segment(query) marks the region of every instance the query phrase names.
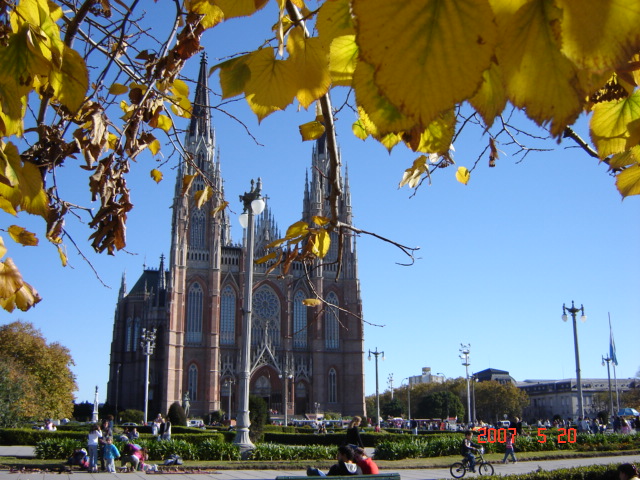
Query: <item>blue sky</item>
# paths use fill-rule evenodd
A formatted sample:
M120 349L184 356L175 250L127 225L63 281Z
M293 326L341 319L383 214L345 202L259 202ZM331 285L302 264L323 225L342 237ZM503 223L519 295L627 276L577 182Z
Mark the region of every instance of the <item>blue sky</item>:
M362 142L351 135L352 111L343 108L336 117L343 163L348 164L355 226L419 248L414 266L399 266L407 260L398 249L367 236L358 239L359 268L365 321L366 394L375 392L375 364L366 360L366 350L383 350L387 360L378 364L382 391L391 373L396 384L427 366L452 378L465 375L457 352L461 343L471 343L471 372L491 367L508 370L516 380L574 378L575 372L572 324L561 322L562 303L584 304L588 320L578 325L582 377L607 377L600 357L608 352L610 312L617 348L617 378L631 378L640 368L637 340L640 311L640 249L640 197L621 200L605 167L565 140L559 145L549 141L552 152L534 152L525 158L502 156L491 170L484 155L466 187L455 180L453 167L439 171L430 187L425 184L414 197L408 188L398 189L398 183L416 155L399 146L391 154L374 142ZM157 268L161 254L169 254L171 201L175 179L175 159L163 168L164 181L157 185L147 175L157 162L143 155L133 166L130 178L134 208L129 217L127 250L112 257L93 254L87 239L90 230L76 222L67 226L97 273L67 243L71 267L61 268L55 249L44 242L43 226L23 218L16 223L34 230L43 242L37 249L10 245L10 253L25 277L43 296L43 301L29 312L3 313L3 324L19 319L33 322L49 341L58 341L72 350L79 389L77 401L92 400L96 384L105 396L114 310L123 271L131 288L145 264ZM314 112L290 110L267 117L259 126L242 99L225 107L244 122L261 145L249 138L244 126L218 111L213 114L221 156L226 195L231 204L234 241L243 237L236 216L242 211L238 196L248 189L251 178L261 177L271 207L282 230L300 218L305 171L310 165L312 144L299 139L298 125L314 119ZM232 52L249 49L252 38L247 35L235 41L220 41L227 34L242 35L237 22L203 37L210 65ZM62 188L73 202L90 205L86 173L68 162ZM471 168L488 140L478 129L457 142L454 158L458 164ZM191 58L185 73L196 77L199 57ZM518 125L531 128L531 124L519 118ZM210 85L219 92L214 76ZM586 137L582 122L577 129Z

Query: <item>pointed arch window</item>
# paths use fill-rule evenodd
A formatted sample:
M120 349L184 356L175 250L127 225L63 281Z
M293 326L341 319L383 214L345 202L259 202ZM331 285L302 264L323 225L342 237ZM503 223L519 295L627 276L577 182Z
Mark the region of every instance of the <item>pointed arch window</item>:
M187 300L187 311L186 334L186 343L191 344L197 344L201 343L202 337L203 298L203 291L199 283L194 283L189 289Z
M277 296L271 288L267 286L261 286L253 295L252 303L253 307L252 328L252 343L255 345L260 345L268 341L271 345L280 346L280 302Z
M196 365L192 364L189 368L188 373L188 387L189 397L191 401L197 401L198 387L198 370Z
M293 315L293 344L294 348L302 349L307 348L307 307L301 302L306 298L303 292L299 290L294 294Z
M328 403L337 403L337 373L335 369L331 368L328 373Z
M191 222L190 229L189 244L190 248L197 249L203 249L205 246L205 215L201 210L197 210L192 214L190 224Z
M330 292L326 297L326 302L329 304L325 306L324 318L325 334L325 348L329 350L335 350L339 348L339 309L337 308L339 304L337 295L333 292Z
M130 317L126 319L125 341L125 351L129 353L132 349L133 327L133 322L131 318Z
M133 325L133 335L131 349L133 351L137 351L139 347L141 330L141 323L140 318L135 318Z
M221 299L220 328L220 343L224 345L231 345L235 344L236 305L236 295L234 289L228 285L222 290Z

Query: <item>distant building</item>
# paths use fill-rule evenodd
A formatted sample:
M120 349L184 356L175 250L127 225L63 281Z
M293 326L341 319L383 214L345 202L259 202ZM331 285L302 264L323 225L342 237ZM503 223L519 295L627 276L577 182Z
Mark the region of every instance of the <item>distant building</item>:
M422 373L423 374L409 377L409 384L412 385L423 383L444 383L445 377L442 375L435 375L431 373L431 367L422 367Z
M486 381L495 381L501 384L508 384L510 383L515 385L516 383L515 379L511 377L508 371L499 370L497 369L489 368L473 374L474 378L479 382Z
M566 418L578 419L578 411L577 383L575 379L565 379L563 380L527 380L517 383L517 386L528 394L530 401L529 405L524 409L523 416L526 420L551 419L556 415ZM583 404L585 416L595 417L599 411L608 410L608 402L604 407L596 401L595 395L600 392L608 392L608 379L582 379ZM619 394L634 387L637 381L632 379L617 379L617 385ZM612 379L612 387L615 406L615 381Z

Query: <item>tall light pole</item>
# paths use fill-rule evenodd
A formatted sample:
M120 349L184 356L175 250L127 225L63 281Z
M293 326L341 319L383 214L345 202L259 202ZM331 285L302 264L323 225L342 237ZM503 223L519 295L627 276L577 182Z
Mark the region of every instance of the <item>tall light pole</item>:
M376 382L376 397L377 421L376 419L378 429L380 429L380 411L379 390L379 386L378 363L378 358L381 354L383 361L384 359L384 352L379 352L376 346L376 349L373 353L370 349L368 359L370 361L373 354L375 358L375 368L376 376L375 374Z
M471 402L470 389L469 370L468 368L470 364L469 360L470 352L470 344L461 344L460 350L460 357L462 361L462 365L464 365L466 369L467 398L467 422L469 426L471 423Z
M584 309L582 305L579 309L574 306L574 301L572 301L572 305L569 309L563 303L563 311L562 320L566 322L568 319L567 312L571 315L573 323L574 345L575 352L576 372L577 389L578 399L578 416L584 419L584 411L582 387L579 354L577 330L576 315L579 311L582 314L580 318L583 323L587 318L584 313Z
M235 384L235 380L229 378L225 380L224 385L227 389L228 397L228 406L227 415L229 422L229 426L231 426L231 411L232 389L232 385Z
M283 365L279 374L279 378L283 381L283 394L284 402L283 400L284 416L284 427L288 426L288 396L289 382L293 377L293 370L289 362L289 358L285 353L285 358L283 362ZM316 422L317 420L317 414L316 416Z
M605 357L606 356L602 356L602 363L603 367L606 361L607 366L608 380L608 385L610 405L609 412L609 417L612 418L614 414L613 407L613 398L611 381L610 368L610 363L613 359L609 356Z
M144 423L146 426L148 419L148 410L149 388L150 357L153 353L155 347L156 335L157 330L155 329L149 330L143 327L141 335L141 342L142 352L146 359L145 370L145 379L144 402Z
M411 423L411 389L412 385L411 377L406 378L401 381L404 382L404 380L407 380L407 384L408 402L407 400L408 406L408 420L410 425Z
M251 180L251 190L240 196L240 200L243 204L244 209L239 218L241 225L247 230L246 241L245 274L242 333L241 360L239 376L238 409L236 420L236 435L233 443L239 447L243 456L255 448L249 437L250 420L249 415L249 402L251 338L251 321L253 278L254 248L254 216L260 214L264 209L265 203L260 194L262 185L260 177L254 187L254 180Z
M390 373L388 376L388 382L391 394L391 400L395 399L394 398L394 391L393 386L394 382L393 373Z

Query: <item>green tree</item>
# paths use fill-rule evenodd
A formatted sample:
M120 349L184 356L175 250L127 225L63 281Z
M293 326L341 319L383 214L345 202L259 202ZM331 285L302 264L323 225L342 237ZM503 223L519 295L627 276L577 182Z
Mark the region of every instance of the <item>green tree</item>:
M91 420L92 416L93 408L93 403L86 401L78 404L74 404L73 414L73 418L78 421L86 422Z
M176 401L171 404L168 411L167 416L170 421L172 425L181 426L187 426L187 418L184 409L180 403Z
M439 418L443 419L449 417L456 417L460 419L464 418L465 409L459 397L453 393L448 391L441 391L430 393L421 398L417 405L415 414L416 418Z
M12 369L13 378L21 378L23 391L17 403L21 416L29 419L63 418L72 416L74 395L77 387L71 368L74 364L68 349L57 343L47 344L41 333L31 323L18 321L0 327L0 361L4 361L5 366Z
M390 399L383 404L381 402L381 418L396 417L401 417L406 410L405 406L401 403L397 397L393 399Z
M493 381L476 382L475 391L476 419L485 421L490 423L502 419L505 413L510 419L516 416L521 418L523 409L528 405L529 401L528 395L511 383L503 384Z
M120 412L118 419L119 423L123 423L130 422L140 424L144 423L144 412L140 410L132 409L128 409Z
M22 370L16 367L11 359L2 358L0 361L0 428L17 427L23 418L19 406L20 401L24 397L25 393L24 389L28 386L27 379Z

